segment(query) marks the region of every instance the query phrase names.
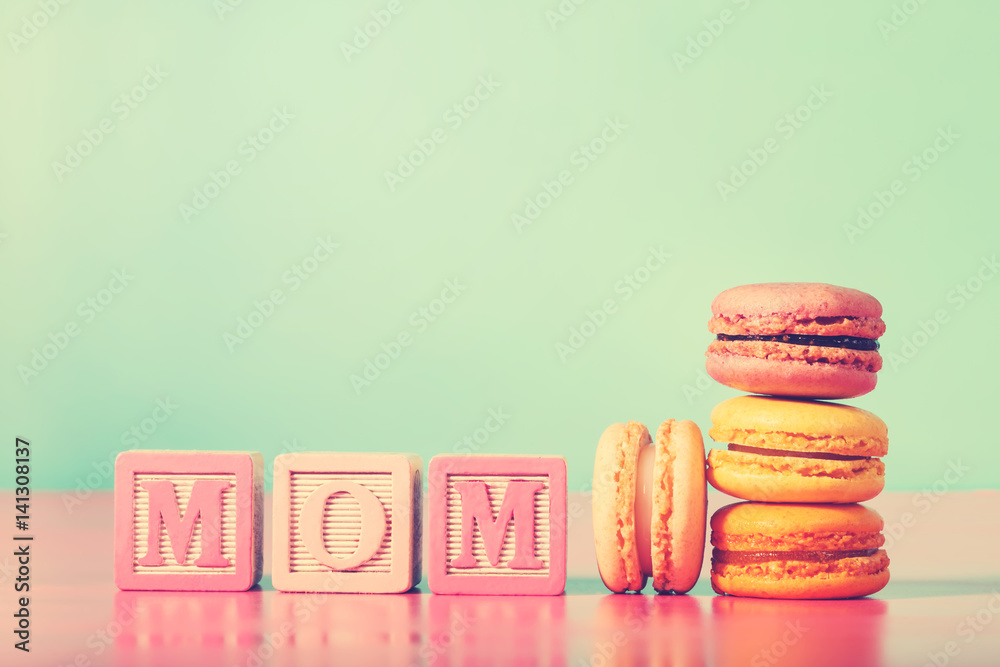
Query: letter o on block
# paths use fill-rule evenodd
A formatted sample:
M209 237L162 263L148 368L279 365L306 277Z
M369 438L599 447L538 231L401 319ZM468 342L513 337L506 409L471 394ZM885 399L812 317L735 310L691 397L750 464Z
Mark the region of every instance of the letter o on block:
M329 452L280 454L274 462L274 490L272 583L277 590L291 592L364 593L402 593L419 583L421 575L420 543L421 525L422 461L416 454L376 454Z
M356 568L371 559L375 554L381 543L386 530L386 516L384 507L378 497L367 488L356 483L347 481L327 482L311 493L303 505L299 518L302 539L308 552L320 563L334 570L348 570ZM360 535L357 548L349 557L338 557L328 552L324 543L323 527L327 501L336 493L345 493L351 496L360 504L361 510Z

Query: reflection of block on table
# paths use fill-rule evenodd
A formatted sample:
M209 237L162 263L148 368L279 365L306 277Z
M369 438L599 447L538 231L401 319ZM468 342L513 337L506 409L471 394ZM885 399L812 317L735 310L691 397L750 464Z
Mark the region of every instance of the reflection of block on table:
M426 640L419 653L424 663L436 667L464 667L468 665L531 665L541 667L564 667L568 665L623 665L616 654L604 662L596 660L596 651L589 662L582 659L577 662L567 660L566 611L567 598L563 596L536 596L432 595L428 601ZM588 650L596 644L586 641ZM621 650L617 645L610 644L617 651ZM669 662L653 664L676 665Z
M107 626L113 630L120 626L120 634L114 638L115 664L138 667L142 665L175 664L181 661L167 659L150 659L149 650L183 646L189 650L211 651L216 654L210 659L201 653L197 662L201 664L237 665L245 662L249 651L264 644L260 642L263 607L263 591L257 590L234 595L221 595L217 592L185 591L170 592L122 591L115 594L110 621Z
M262 572L263 496L263 460L258 452L211 452L132 450L118 455L115 468L115 581L121 590L180 590L235 591L247 590L259 581Z
M443 455L432 458L429 468L429 584L432 592L444 594L490 594L557 595L564 591L566 576L566 510L567 483L565 458L553 456L508 456Z
M421 458L414 454L376 454L325 452L279 454L274 464L274 494L272 582L277 590L292 592L396 593L407 591L419 582L421 577Z
M297 651L279 652L269 664L288 667L317 664L410 665L425 664L417 654L422 647L421 634L424 630L421 595L401 595L341 594L333 600L324 593L303 593L292 595L273 595L268 598L271 605L270 620L274 627L285 627L289 629L285 648L297 647ZM325 646L329 654L320 654ZM338 661L333 650L343 659ZM319 660L309 658L322 655Z

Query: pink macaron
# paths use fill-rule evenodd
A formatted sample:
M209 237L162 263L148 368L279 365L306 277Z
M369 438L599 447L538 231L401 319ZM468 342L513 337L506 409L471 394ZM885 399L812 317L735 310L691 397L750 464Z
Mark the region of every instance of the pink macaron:
M717 337L708 348L706 365L709 375L722 384L751 393L814 398L849 398L863 395L874 389L882 362L877 340L885 331L881 304L872 296L858 290L820 283L763 283L736 287L720 293L713 302L709 330Z

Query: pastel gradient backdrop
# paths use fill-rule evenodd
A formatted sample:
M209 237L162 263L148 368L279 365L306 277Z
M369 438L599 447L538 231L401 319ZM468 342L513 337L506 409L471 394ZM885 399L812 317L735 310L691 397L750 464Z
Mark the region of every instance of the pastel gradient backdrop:
M268 461L289 450L414 451L425 457L456 452L563 454L568 459L570 491L588 490L598 435L614 421L691 418L707 431L712 406L738 392L709 382L703 371L710 300L728 286L761 281L824 281L866 290L885 306L884 368L875 392L851 401L888 422L887 489L920 489L938 482L954 461L970 468L953 488L1000 488L1000 451L993 441L1000 316L998 165L1000 131L997 86L999 4L992 2L785 2L610 3L544 2L263 2L123 3L8 0L0 5L0 274L4 288L0 413L4 442L21 435L32 442L34 488L111 488L106 462L126 447L260 450ZM276 289L284 299L244 342L225 338ZM410 342L368 386L351 380L400 335ZM339 245L298 288L291 272L316 250L319 237ZM231 160L239 169L196 216L185 210ZM401 182L388 183L386 175L428 140L435 149ZM131 279L99 313L88 305L123 268ZM277 109L282 127L260 151L243 142L268 127ZM80 332L46 360L45 346L69 325ZM78 161L67 155L96 131L102 139ZM614 307L599 327L582 326L609 299ZM670 258L646 275L650 247ZM357 34L389 16L366 44ZM451 304L434 304L451 280ZM859 207L875 213L858 225ZM623 280L649 278L636 290Z

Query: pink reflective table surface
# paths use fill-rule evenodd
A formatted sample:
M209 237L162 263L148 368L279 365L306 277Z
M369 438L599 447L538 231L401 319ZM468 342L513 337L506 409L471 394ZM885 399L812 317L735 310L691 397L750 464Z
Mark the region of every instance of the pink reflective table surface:
M0 614L5 620L1 665L218 665L222 666L291 665L750 665L1000 665L1000 492L950 492L932 504L921 502L914 493L886 493L870 504L886 518L893 581L873 598L841 601L773 601L714 596L708 583L707 571L689 596L610 595L597 577L590 534L589 499L571 494L584 513L570 525L569 579L566 595L555 597L431 596L424 584L405 595L280 594L271 588L269 577L248 593L119 592L112 583L112 506L110 492L97 493L69 512L57 492L35 493L32 510L31 654L13 649L14 580L17 575L12 546L0 552ZM710 512L730 500L712 494ZM2 492L0 499L12 506L12 493ZM271 538L265 535L265 573Z

